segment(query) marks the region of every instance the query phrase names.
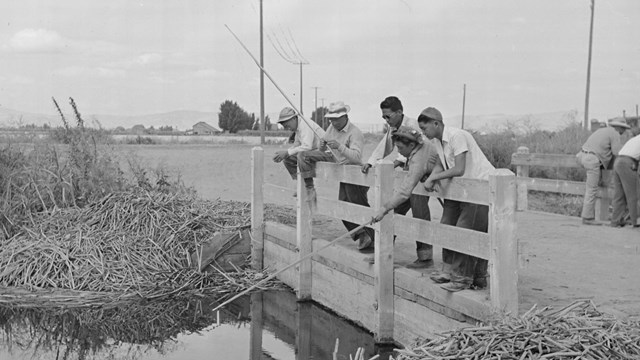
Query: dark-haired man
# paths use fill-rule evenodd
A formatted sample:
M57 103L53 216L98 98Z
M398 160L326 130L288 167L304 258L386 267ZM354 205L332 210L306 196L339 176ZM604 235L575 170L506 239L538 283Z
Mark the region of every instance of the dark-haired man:
M400 100L394 96L390 96L381 101L380 108L382 113L382 117L386 122L389 127L387 133L374 150L367 163L362 166L362 172L367 173L371 167L384 158L391 154L395 146L392 134L402 126L411 129L416 130L422 139L422 144L431 141L423 136L416 120L409 117L403 114L403 106ZM407 199L395 207L395 213L405 215L411 209L413 217L425 220L430 220L429 196L411 194ZM417 261L407 266L409 268L425 268L432 265L433 254L432 245L420 242L416 242ZM400 153L394 161L394 167L404 167L407 163L407 158ZM435 157L429 161L435 162Z
M459 177L487 180L489 176L495 169L486 157L471 134L464 130L444 125L441 113L432 106L423 110L418 117L419 125L427 138L433 139L443 168L436 168L424 183L424 187L429 190L433 189L435 182L444 179ZM439 283L446 283L442 287L449 291L458 291L469 288L473 285L479 288L486 287L487 260L443 248L444 273L434 275L430 278ZM488 206L445 199L441 223L484 232L488 232Z

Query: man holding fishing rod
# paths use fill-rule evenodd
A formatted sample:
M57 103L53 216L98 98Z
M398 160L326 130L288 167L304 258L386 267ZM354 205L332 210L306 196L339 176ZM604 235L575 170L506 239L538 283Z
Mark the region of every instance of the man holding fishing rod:
M300 141L301 145L296 145L288 150L278 151L274 157L275 162L283 161L292 178L296 179L296 171L299 169L309 195L315 197L315 191L313 179L316 175L315 170L315 164L322 161L327 162L332 162L343 165L361 165L362 151L364 143L364 137L359 128L349 121L348 113L351 108L342 101L338 101L330 104L325 118L329 119L330 124L325 133L318 125L316 136L305 134L303 130L300 134L300 139L307 135L307 148L301 149L304 143ZM339 200L369 207L367 194L369 187L341 182L339 189ZM351 235L353 240L358 242L357 247L362 252L371 252L373 248L374 231L370 228L365 228ZM289 108L284 108L278 121L286 128L290 130L302 129L296 116L290 116L293 110ZM356 224L343 220L343 224L350 231L358 227ZM311 126L317 125L313 122Z
M376 163L391 154L396 146L393 136L394 131L398 130L401 126L411 129L416 130L419 135L421 143L421 147L430 148L430 141L423 134L416 120L403 114L403 107L401 102L396 96L390 96L381 101L380 108L382 113L382 117L389 126L387 133L374 150L368 161L362 167L362 172L366 174ZM403 201L395 205L394 212L403 216L411 209L413 217L430 221L429 196L412 194L413 187L418 183L416 181L411 188L408 195ZM418 269L426 268L432 265L433 253L432 245L416 241L416 245L417 259L406 267ZM405 154L400 153L400 146L397 146L399 154L396 160L394 160L394 167L403 167L404 170L411 169L411 167ZM430 158L424 160L429 162L434 165L438 157L436 152L429 152ZM413 169L418 169L416 164Z
M397 209L408 202L413 195L413 190L420 181L428 176L439 163L437 151L434 145L429 141L425 141L424 137L421 131L403 125L391 133L390 137L397 148L399 153L406 159L403 165L403 170L408 171L407 175L402 183L398 188L394 190L393 196L384 204L379 208L373 219L374 222L381 221L387 213L394 209L397 214ZM419 258L413 263L406 266L409 268L424 268L432 265L432 245L415 242L423 246L418 246L418 254ZM420 250L428 246L429 250L429 258L424 260L419 257L426 252Z

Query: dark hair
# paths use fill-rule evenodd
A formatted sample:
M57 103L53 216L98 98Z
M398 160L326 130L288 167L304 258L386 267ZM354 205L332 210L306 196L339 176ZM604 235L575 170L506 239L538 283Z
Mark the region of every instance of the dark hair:
M420 123L427 123L431 121L438 121L442 123L442 121L435 119L429 117L423 114L420 114L417 120Z
M397 97L393 96L389 96L382 101L380 105L381 110L382 109L389 109L392 111L403 111L403 107L401 102Z

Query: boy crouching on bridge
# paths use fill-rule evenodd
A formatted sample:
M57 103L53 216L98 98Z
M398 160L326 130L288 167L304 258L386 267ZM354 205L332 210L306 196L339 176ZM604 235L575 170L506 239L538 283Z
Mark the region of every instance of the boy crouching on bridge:
M348 113L351 108L341 101L330 104L325 116L331 123L325 132L319 127L322 134L318 141L318 149L307 149L297 152L295 157L289 156L284 161L285 166L295 180L298 167L311 201L315 201L315 192L313 179L316 175L315 164L319 162L332 162L343 165L362 165L362 151L364 143L364 137L359 128L349 121ZM340 182L338 200L369 207L367 195L369 188L364 186ZM354 241L358 241L357 247L362 252L371 252L373 248L374 230L370 228L365 228L352 235ZM343 220L344 225L350 232L359 225Z
M393 131L391 136L399 153L407 159L403 166L403 170L409 171L399 188L395 189L392 198L388 201L379 209L374 217L375 222L381 221L388 212L397 208L402 204L409 200L416 185L430 174L439 162L437 152L435 147L431 141L424 141L421 133L415 129L405 126L400 126L397 130ZM407 266L411 268L421 268L433 265L432 248L429 246L429 253L421 252L418 247L418 259L416 262L423 266Z

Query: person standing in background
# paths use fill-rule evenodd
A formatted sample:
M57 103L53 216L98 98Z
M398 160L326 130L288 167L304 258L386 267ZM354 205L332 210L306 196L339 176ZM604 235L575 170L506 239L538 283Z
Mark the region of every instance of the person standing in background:
M640 226L637 222L638 215L637 211L638 205L638 190L637 186L638 180L638 165L640 158L640 135L637 135L637 131L634 131L635 136L629 140L623 145L614 161L613 170L614 196L612 201L613 211L610 226L615 227L622 227L626 225L625 220L625 214L628 209L630 221L630 225L635 228Z
M581 151L575 155L580 163L586 169L585 192L581 216L583 225L602 225L595 218L595 205L598 189L601 179L601 169L609 169L613 157L617 155L621 147L621 135L630 127L624 120L616 118L610 121L608 127L601 128L592 133L582 147Z

